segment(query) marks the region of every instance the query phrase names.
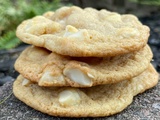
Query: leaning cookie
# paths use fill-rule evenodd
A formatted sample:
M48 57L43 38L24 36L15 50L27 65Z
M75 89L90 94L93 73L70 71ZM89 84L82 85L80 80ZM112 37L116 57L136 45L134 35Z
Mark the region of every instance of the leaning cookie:
M144 72L138 76L130 80L126 80L115 84L112 84L97 86L89 88L82 89L67 87L51 87L49 88L41 87L36 84L31 83L29 84L24 84L25 79L21 76L18 77L13 86L13 91L16 97L25 103L29 106L44 113L54 116L76 117L98 117L107 116L118 113L125 109L128 105L132 103L133 99L133 96L138 95L136 94L141 93L150 88L156 85L158 81L158 75L154 68L150 65L148 69Z
M150 62L152 58L152 53L149 47L150 46L145 46L144 48L139 51L119 56L111 57L96 58L92 57L71 57L59 55L57 54L42 48L38 47L31 46L24 50L15 63L15 69L27 79L29 79L34 82L36 82L41 86L61 86L84 87L89 87L102 84L107 84L119 82L123 80L129 79L141 73L146 69L147 69Z
M44 47L50 50L59 54L78 57L103 57L114 56L122 54L128 53L139 50L147 44L149 33L149 28L146 26L141 24L139 20L135 16L126 14L127 15L121 15L117 13L108 11L106 10L102 10L98 11L98 10L92 8L88 8L82 9L78 7L72 6L74 7L63 7L54 12L49 12L41 16L37 16L31 19L25 21L20 24L17 29L16 33L18 37L23 41L27 43L35 45L35 46Z

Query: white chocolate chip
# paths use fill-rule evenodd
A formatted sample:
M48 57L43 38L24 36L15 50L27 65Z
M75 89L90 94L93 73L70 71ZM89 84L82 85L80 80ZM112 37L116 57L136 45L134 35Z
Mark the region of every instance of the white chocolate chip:
M65 37L76 38L82 40L83 40L85 35L87 32L86 30L79 30L72 26L68 25L66 26L66 30L63 36Z
M72 34L78 32L78 31L79 30L74 27L70 25L67 25L65 31L66 29L66 33L68 33Z
M59 20L61 21L57 21L62 25L65 25L65 23L66 25L65 20Z
M95 77L91 74L89 73L88 73L87 72L88 77L93 78Z
M22 83L23 86L27 86L32 82L27 79L24 79Z
M81 85L87 86L91 86L92 85L92 81L89 77L91 77L91 75L88 77L88 75L84 74L81 70L77 69L66 69L63 71L64 75L65 75L71 80Z
M46 83L46 82L50 82L55 83L60 81L64 81L64 77L61 75L56 76L52 76L50 72L46 71L48 72L45 72L42 76L39 81L39 85L42 85Z
M70 33L65 33L64 36L67 37L74 38L78 38L83 39L84 37L83 36L83 32L81 31L79 31L75 33L72 33L68 32Z
M80 96L77 91L73 89L68 89L70 90L65 90L59 93L59 102L61 106L66 107L75 105L79 104L81 100Z

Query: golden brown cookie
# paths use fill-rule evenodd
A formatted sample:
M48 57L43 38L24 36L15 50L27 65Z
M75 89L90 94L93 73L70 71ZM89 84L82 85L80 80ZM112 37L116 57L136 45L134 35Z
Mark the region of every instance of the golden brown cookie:
M149 28L146 26L141 24L139 20L135 16L127 14L123 15L105 10L97 10L92 8L88 8L82 9L78 7L73 6L71 7L63 7L54 12L56 13L51 12L47 13L42 16L37 16L31 19L23 21L18 27L16 33L18 37L23 41L27 43L35 45L35 46L44 47L50 50L59 54L77 57L101 57L114 56L122 54L128 53L139 50L147 44L149 33Z
M43 14L43 15L45 18L52 19L52 17L54 14L54 12L53 11L49 11Z
M148 69L144 72L138 76L129 80L125 80L121 82L114 84L112 84L97 86L89 88L83 88L59 87L61 88L55 87L46 87L48 88L37 86L39 85L31 83L29 84L24 84L25 79L20 75L14 83L13 87L13 91L16 97L25 103L29 106L37 110L50 115L55 116L76 117L98 117L107 116L118 113L125 109L128 105L132 103L133 99L133 96L138 95L136 94L141 93L150 88L156 85L158 81L158 74L153 67L153 66L150 65Z
M27 79L29 79L34 82L38 82L38 85L43 86L61 86L84 87L88 87L102 84L106 84L115 83L124 80L129 79L141 73L146 69L147 69L150 62L152 58L152 53L149 47L150 46L145 46L144 48L139 51L119 56L111 57L96 58L94 57L71 57L59 55L42 48L32 46L23 51L19 58L16 60L15 65L15 69Z

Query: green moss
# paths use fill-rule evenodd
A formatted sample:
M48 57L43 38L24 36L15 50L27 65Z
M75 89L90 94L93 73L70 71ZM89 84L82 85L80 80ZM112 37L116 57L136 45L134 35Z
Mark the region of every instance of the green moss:
M16 28L23 20L28 19L37 15L40 15L44 13L45 12L49 11L53 11L62 6L62 5L60 2L60 0L53 0L50 2L48 2L44 0L7 0L0 0L0 37L0 49L8 49L12 48L16 46L20 43L20 40L17 38L16 37L15 32Z
M20 44L22 42L16 37L15 32L15 30L11 31L8 31L5 35L4 33L3 37L0 38L0 49L6 49L13 48Z
M160 6L160 0L131 0L129 1L135 2L141 4L151 5Z

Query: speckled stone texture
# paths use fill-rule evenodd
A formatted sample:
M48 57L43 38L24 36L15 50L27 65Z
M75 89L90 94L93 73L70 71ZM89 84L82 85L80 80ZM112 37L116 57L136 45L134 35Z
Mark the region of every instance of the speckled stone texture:
M97 118L78 118L75 120L88 120L92 119L97 120L160 120L160 83L159 81L158 85L151 89L135 97L134 98L133 102L130 106L120 113L109 117ZM33 109L29 107L20 101L12 94L7 100L1 104L0 105L0 120L45 120L52 119L71 120L76 118L66 118L54 117L44 114ZM13 81L9 82L8 82L1 87L0 88L0 101L1 101L7 97L10 93L12 93L12 87Z

